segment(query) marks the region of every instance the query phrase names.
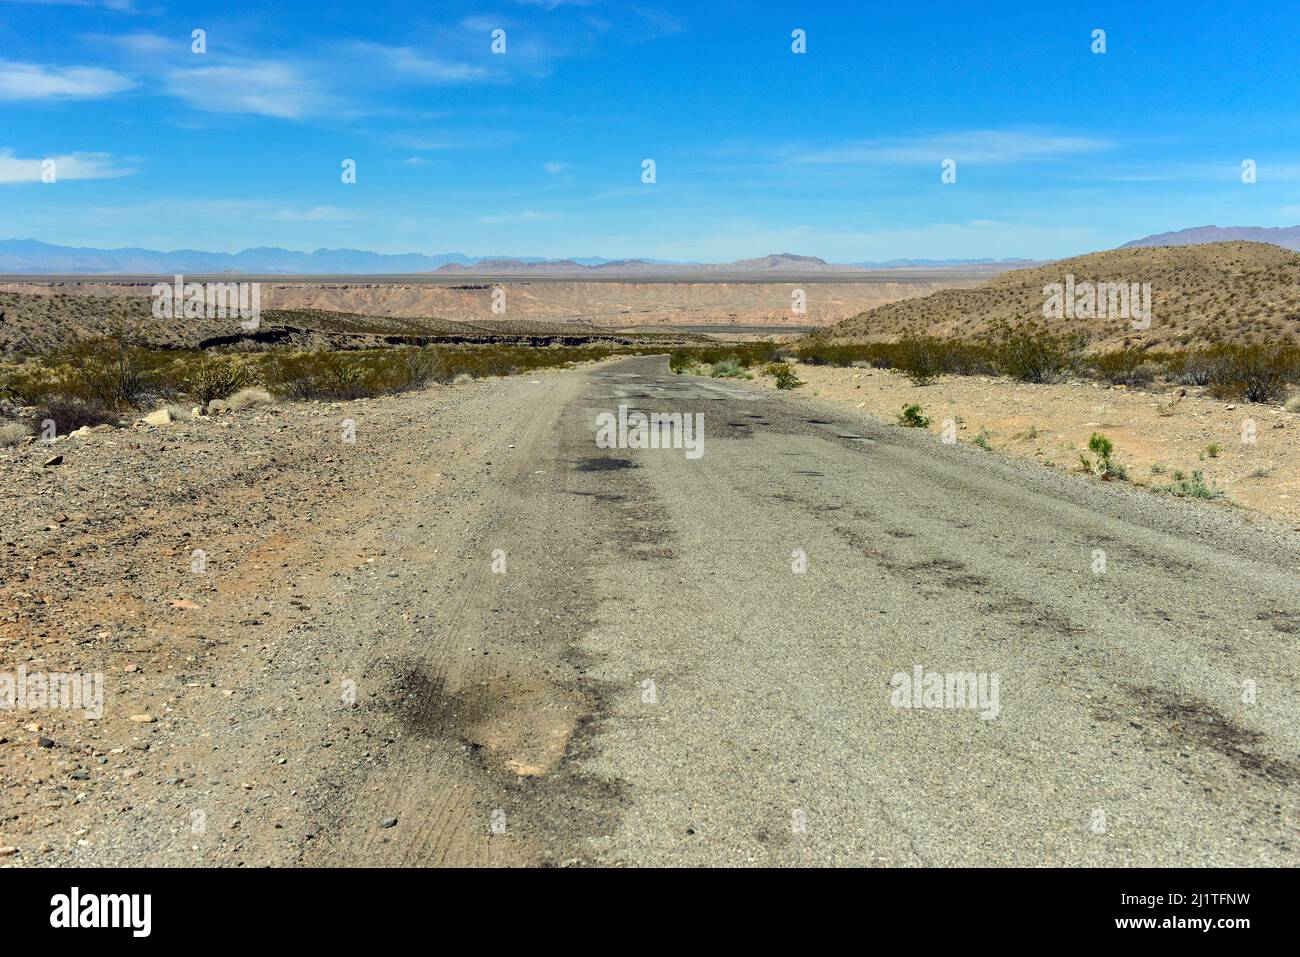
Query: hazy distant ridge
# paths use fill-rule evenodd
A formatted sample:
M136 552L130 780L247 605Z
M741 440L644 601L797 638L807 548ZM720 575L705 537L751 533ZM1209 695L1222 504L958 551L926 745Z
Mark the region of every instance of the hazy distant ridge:
M134 247L107 249L62 246L33 240L0 240L0 273L136 274L219 273L306 275L339 274L395 274L441 272L503 272L529 274L580 274L718 271L824 271L916 267L954 267L989 264L1013 266L1029 263L1025 260L902 260L833 264L818 258L784 253L723 264L685 263L643 259L611 260L598 257L576 257L569 259L546 259L538 257L471 257L461 254L384 254L352 249L320 249L310 253L271 247L258 247L231 254L193 250L159 251Z
M1300 251L1300 226L1282 227L1221 227L1210 225L1151 235L1128 243L1120 248L1190 245L1229 241L1249 241L1271 243L1295 251Z

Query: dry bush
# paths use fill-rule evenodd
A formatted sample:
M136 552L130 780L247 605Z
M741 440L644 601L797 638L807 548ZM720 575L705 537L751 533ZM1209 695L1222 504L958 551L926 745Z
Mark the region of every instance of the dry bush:
M82 427L106 424L118 425L121 420L117 411L99 404L74 397L60 396L50 396L37 406L30 430L34 435L41 435L44 430L44 421L53 420L56 434L65 435Z
M265 391L257 388L243 388L228 397L226 401L229 408L234 411L240 411L259 407L269 404L273 401L271 395Z
M32 433L29 426L20 422L8 422L0 426L0 447L12 447L21 443Z

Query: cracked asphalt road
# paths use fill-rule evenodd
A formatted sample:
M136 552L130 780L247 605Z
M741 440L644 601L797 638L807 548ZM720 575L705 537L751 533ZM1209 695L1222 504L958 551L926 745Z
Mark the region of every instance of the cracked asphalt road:
M1296 535L1234 513L1000 458L976 449L734 382L670 374L663 359L637 359L598 369L564 416L565 428L591 433L595 414L617 408L704 413L705 453L695 462L673 449L592 452L631 465L600 473L599 552L590 562L598 619L581 643L608 704L581 763L584 774L623 782L627 803L610 833L585 837L586 847L634 864L1051 865L1294 865L1300 744L1296 644L1300 610ZM891 676L926 671L998 675L998 712L991 721L971 709L895 707Z

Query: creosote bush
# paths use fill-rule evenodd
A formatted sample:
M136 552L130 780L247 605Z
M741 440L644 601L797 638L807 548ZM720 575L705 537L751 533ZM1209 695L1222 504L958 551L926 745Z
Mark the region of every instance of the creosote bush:
M1152 362L1145 351L1134 347L1128 347L1091 356L1087 361L1087 371L1091 372L1098 378L1112 385L1123 385L1131 387L1151 384L1160 366Z
M777 390L788 390L796 388L804 384L798 377L792 366L785 362L769 363L763 370L763 374L774 378Z
M1014 325L1004 321L992 322L984 337L994 368L1001 374L1028 383L1048 383L1058 381L1061 377L1078 369L1081 364L1086 338L1083 333L1057 332L1040 322L1029 320Z
M1210 369L1208 383L1210 394L1217 398L1263 403L1278 403L1285 399L1288 381L1294 381L1300 368L1300 361L1294 348L1271 348L1260 345L1223 344L1210 348L1207 358Z

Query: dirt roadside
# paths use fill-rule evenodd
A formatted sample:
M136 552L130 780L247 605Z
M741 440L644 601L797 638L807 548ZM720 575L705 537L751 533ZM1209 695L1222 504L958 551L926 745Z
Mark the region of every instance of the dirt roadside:
M585 554L583 502L555 480L567 451L552 430L575 376L549 372L380 399L287 405L156 428L136 427L3 451L4 574L0 584L0 672L103 674L104 708L98 720L68 709L0 710L0 865L483 864L566 863L564 830L532 826L543 817L595 829L611 795L564 774L545 775L580 737L596 703L580 655L569 651L591 610L581 568L545 575L550 558ZM528 527L500 527L504 501L525 494L539 499ZM355 443L344 441L346 419L355 424Z
M1202 472L1206 485L1224 494L1215 503L1230 503L1262 512L1293 527L1300 526L1300 415L1273 406L1217 400L1201 394L1205 390L1170 388L1160 393L1082 382L1041 385L984 377L946 376L927 386L917 386L897 372L867 368L845 368L797 364L797 376L806 383L796 392L855 410L872 418L895 422L904 404L920 404L933 432L942 432L944 420L955 422L958 442L972 442L982 434L992 452L1033 460L1058 469L1078 470L1092 433L1100 432L1115 442L1115 459L1128 468L1131 482L1141 486L1169 486L1180 473ZM774 389L772 378L756 376L753 383Z

